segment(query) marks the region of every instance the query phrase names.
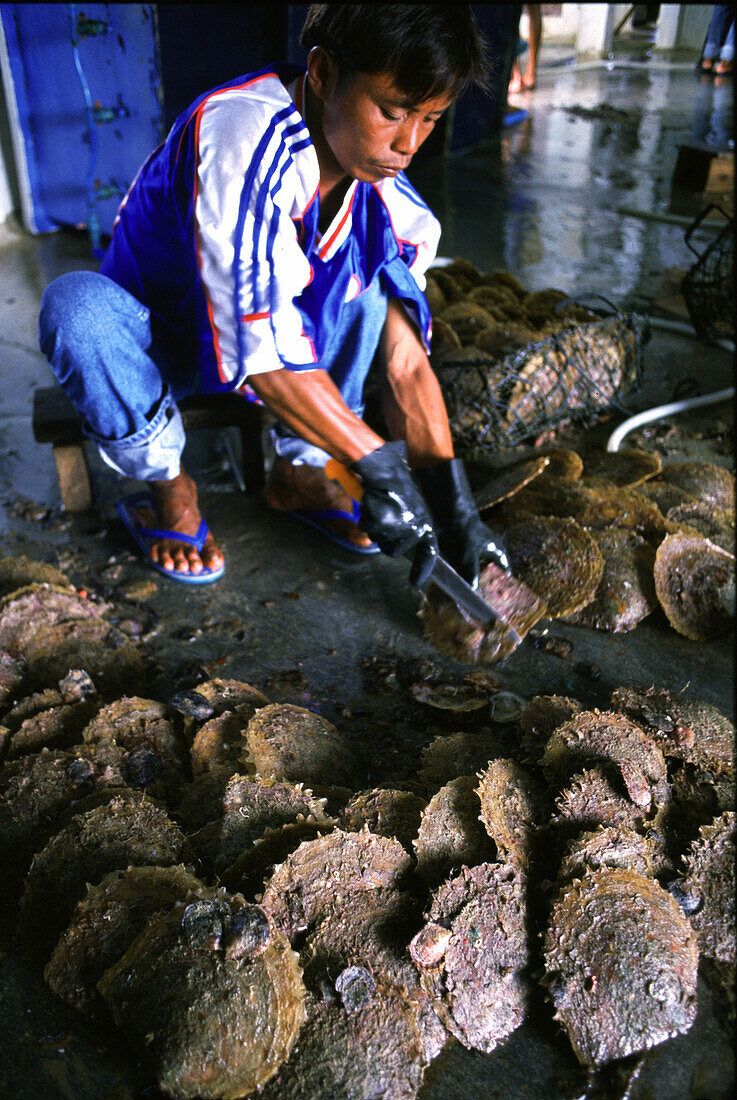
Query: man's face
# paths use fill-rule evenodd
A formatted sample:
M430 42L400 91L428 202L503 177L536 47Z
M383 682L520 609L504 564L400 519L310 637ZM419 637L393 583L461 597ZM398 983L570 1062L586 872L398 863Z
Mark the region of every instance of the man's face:
M344 173L362 182L377 182L383 178L390 177L407 168L414 154L431 132L436 122L451 102L451 96L441 95L414 106L408 105L406 98L396 87L388 73L358 73L343 85L339 85L335 75L325 90L322 121L324 139L333 157Z

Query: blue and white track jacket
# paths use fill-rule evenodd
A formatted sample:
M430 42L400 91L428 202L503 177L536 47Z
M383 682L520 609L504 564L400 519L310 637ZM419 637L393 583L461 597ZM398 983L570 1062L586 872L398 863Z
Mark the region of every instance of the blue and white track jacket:
M435 257L441 226L403 174L374 184L352 181L341 208L324 236L319 233L319 171L316 153L302 115L305 73L290 66L277 66L235 79L201 96L178 118L164 143L148 157L121 204L101 270L149 308L156 322L172 335L178 346L195 349L203 393L241 388L249 376L283 367L294 370L316 369L343 307L378 277L387 296L401 298L429 347L431 319L424 293L425 271Z

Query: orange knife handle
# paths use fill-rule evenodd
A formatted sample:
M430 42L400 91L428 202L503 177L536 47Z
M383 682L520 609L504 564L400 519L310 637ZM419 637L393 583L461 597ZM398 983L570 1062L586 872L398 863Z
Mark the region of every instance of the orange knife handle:
M361 480L344 465L331 457L325 465L325 474L328 479L338 482L355 501L361 501L363 494L363 489Z

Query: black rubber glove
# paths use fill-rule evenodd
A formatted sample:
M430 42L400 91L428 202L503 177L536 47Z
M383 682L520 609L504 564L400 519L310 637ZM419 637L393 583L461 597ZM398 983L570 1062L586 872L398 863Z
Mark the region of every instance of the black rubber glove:
M361 479L364 492L358 524L387 555L394 557L403 554L412 557L413 561L410 577L411 584L422 586L427 579L438 551L438 544L426 503L412 476L406 457L405 442L395 441L386 443L353 464L352 468Z
M508 572L510 567L501 538L493 533L480 519L463 464L460 459L451 459L438 466L416 471L416 478L430 507L442 555L473 588L477 587L481 566L491 560Z

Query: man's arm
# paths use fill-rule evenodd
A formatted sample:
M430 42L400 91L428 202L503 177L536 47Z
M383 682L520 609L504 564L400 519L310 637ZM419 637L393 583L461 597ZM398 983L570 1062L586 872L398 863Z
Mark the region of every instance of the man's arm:
M391 438L405 440L410 467L416 469L434 466L453 458L454 453L447 413L439 384L415 328L399 300L393 299L388 302L387 317L379 347L383 367L381 383L383 409Z
M301 437L329 453L340 462L348 466L381 446L385 441L349 409L335 385L325 370L297 371L278 369L249 377L249 384L271 411Z

